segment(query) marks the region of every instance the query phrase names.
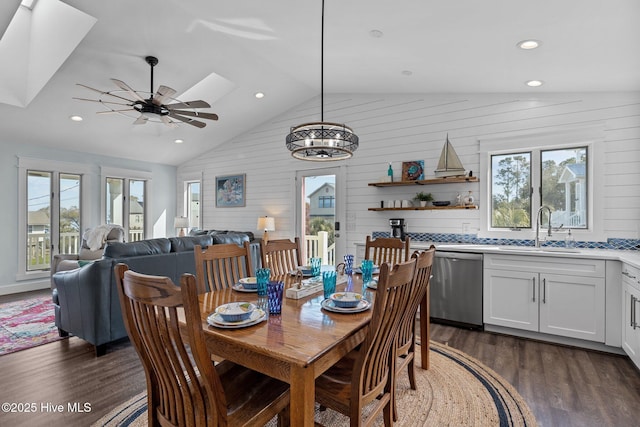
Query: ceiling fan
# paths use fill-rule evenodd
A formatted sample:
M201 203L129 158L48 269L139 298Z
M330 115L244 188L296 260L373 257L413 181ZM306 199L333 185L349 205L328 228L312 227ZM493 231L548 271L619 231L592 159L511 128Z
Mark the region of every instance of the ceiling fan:
M74 99L101 103L108 110L97 113L102 114L116 113L136 118L133 124L144 124L150 121L161 122L171 127L176 127L179 122L186 123L199 128L204 128L207 124L197 119L218 120L218 116L213 113L198 112L197 109L212 107L207 102L200 100L184 102L171 97L177 92L173 89L162 84L154 94L153 73L153 67L158 64L158 58L148 55L145 59L151 68L151 88L149 92L142 92L134 90L121 80L111 79L120 90L108 91L103 91L78 83L78 85L99 93L102 95L99 99L73 98ZM131 108L119 108L125 106Z

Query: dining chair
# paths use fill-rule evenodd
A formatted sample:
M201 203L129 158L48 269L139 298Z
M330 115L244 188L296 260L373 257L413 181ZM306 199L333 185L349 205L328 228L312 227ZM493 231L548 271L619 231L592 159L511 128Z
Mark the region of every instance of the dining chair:
M374 265L381 265L384 263L389 263L392 265L408 261L411 255L409 251L410 237L406 236L405 240L397 238L381 238L371 239L371 235L366 237L364 260L373 260Z
M261 249L262 265L271 270L271 276L282 276L288 274L303 265L302 260L302 256L300 248L300 239L297 237L292 241L288 239L270 240L266 243L261 240Z
M408 369L408 376L411 389L416 390L415 365L415 340L416 318L418 308L426 296L425 312L421 311L420 315L428 318L429 290L429 284L434 257L436 249L432 244L428 250L420 251L415 251L412 255L412 259L416 259L416 267L413 279L411 299L409 305L405 307L405 312L398 331L395 349L395 366L396 378L405 367ZM394 399L393 403L394 413L394 420L398 419L397 406L395 400L395 383L394 386ZM422 343L421 351L429 351L429 343Z
M395 372L393 365L394 344L406 306L410 303L416 260L412 259L408 262L397 264L391 268L386 262L381 265L378 285L373 310L364 341L359 347L348 354L316 379L316 401L323 407L327 407L350 417L350 426L368 426L373 424L378 415L382 412L385 426L392 426L392 397ZM362 409L371 402L371 413L363 420Z
M204 248L199 245L194 246L194 251L196 267L196 279L199 293L223 289L231 287L235 284L242 278L253 276L250 243L245 241L243 246L239 246L234 243L210 245Z
M246 426L263 425L277 415L279 424L286 425L289 419L289 388L286 384L226 360L214 366L205 344L202 326L203 319L200 312L196 279L192 274L182 275L180 288L167 277L144 275L129 270L127 265L120 263L115 266L116 280L123 316L128 334L142 362L147 382L147 409L150 426ZM181 334L179 308L184 307L184 322L188 332Z

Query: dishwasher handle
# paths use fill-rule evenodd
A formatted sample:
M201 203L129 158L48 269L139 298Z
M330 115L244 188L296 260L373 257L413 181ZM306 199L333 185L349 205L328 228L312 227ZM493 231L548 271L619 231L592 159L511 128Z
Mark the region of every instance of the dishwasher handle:
M466 260L483 260L483 254L479 253L454 252L441 251L436 250L434 257L439 258L457 259Z

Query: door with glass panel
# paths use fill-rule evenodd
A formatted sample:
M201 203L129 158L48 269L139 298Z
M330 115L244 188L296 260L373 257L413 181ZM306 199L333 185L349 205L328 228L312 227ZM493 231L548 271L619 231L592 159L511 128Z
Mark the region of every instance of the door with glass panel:
M56 254L74 254L79 252L81 241L81 202L80 198L81 190L81 175L47 171L27 170L27 196L26 271L46 270L50 268L52 256Z
M323 264L335 265L341 261L345 252L346 239L341 236L344 219L344 187L342 183L342 171L340 167L329 168L300 171L296 172L296 208L297 234L300 238L303 256L303 262L307 263L310 257L321 257Z
M146 219L145 198L146 188L144 180L108 177L106 180L105 220L107 224L113 224L122 226L127 231L127 242L143 240L145 237L145 217Z

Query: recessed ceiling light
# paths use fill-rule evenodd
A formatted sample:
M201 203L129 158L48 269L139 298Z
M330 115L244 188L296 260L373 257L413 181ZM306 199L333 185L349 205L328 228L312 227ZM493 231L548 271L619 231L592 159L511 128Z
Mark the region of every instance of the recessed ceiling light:
M80 116L76 115L73 115L69 117L70 120L78 122L82 121L84 119Z
M174 143L178 144L182 144L184 141L181 139L177 139L173 141L175 142Z
M254 94L255 98L260 99L264 98L265 94L262 92L258 92Z
M531 80L526 82L526 85L530 87L538 87L543 85L544 83L543 81L539 80Z
M413 74L412 71L408 70L403 70L401 73L402 75L407 76L411 76Z
M370 36L376 38L380 38L383 36L383 32L379 30L374 30L376 29L372 30L371 29L370 34L369 32Z
M517 43L517 47L524 50L529 50L538 48L542 43L540 41L531 39L529 40L524 40Z

